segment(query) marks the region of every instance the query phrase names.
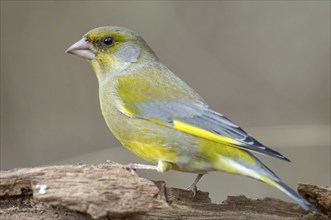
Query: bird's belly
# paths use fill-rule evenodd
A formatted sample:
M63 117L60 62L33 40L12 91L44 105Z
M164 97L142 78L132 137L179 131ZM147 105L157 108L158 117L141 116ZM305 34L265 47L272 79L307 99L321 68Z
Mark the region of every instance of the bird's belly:
M146 120L128 117L119 112L114 114L112 111L112 114L103 114L108 126L116 138L127 148L135 154L145 160L153 164L157 164L159 160L169 162L173 164L172 169L185 172L203 173L201 171L206 171L213 170L213 164L199 152L198 139L190 134L187 134L172 128L156 124ZM122 114L120 117L116 114Z

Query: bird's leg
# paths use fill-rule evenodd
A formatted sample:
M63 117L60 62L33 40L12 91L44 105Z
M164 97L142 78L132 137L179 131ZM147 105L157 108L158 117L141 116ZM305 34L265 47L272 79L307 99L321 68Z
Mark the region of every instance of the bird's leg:
M132 174L139 175L136 172L137 169L151 170L155 170L162 173L169 170L172 166L171 163L164 161L160 160L159 162L158 160L158 164L157 166L153 165L147 165L143 164L131 163L127 165L124 165L124 169L125 168L131 172Z
M138 164L136 163L131 163L126 166L132 169L136 169L134 170L138 169L153 170L157 170L157 166L153 165Z
M188 187L187 186L187 190L192 192L193 193L193 197L195 197L197 190L197 186L196 186L197 184L204 174L198 174L196 178L192 184Z
M133 174L136 175L138 175L136 171L137 169L152 170L157 170L157 166L151 165L139 164L135 163L131 163L127 165L124 165L124 169L125 168Z

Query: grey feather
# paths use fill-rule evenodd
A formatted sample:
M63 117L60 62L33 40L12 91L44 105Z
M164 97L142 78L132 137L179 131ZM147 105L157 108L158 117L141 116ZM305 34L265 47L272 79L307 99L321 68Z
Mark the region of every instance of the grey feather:
M221 114L213 110L203 103L196 103L164 101L155 101L157 102L139 103L137 106L143 114L141 117L146 118L154 118L165 122L172 126L175 119L176 119L219 135L231 138L241 143L237 147L267 155L288 161L288 159L279 153L265 146L253 138L237 125Z

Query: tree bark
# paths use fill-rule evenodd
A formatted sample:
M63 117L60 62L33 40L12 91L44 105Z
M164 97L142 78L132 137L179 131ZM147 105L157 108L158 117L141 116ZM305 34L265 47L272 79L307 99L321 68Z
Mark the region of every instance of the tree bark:
M207 192L198 191L193 199L192 193L185 190L173 188L167 188L163 181L151 181L137 176L126 170L122 165L115 163L110 164L88 165L70 165L15 169L0 172L0 219L25 219L29 220L40 219L82 219L163 219L167 218L180 219L261 219L269 220L284 219L328 219L327 214L331 217L331 188L324 188L311 185L300 184L299 192L324 212L325 216L318 215L304 211L298 205L273 198L255 199L249 199L244 196L230 196L221 204L212 203Z

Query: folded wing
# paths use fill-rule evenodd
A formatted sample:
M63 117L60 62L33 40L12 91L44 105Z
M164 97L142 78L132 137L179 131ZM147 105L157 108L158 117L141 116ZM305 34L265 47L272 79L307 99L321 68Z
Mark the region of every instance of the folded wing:
M213 110L203 103L194 103L165 101L157 101L153 102L141 102L135 104L135 112L139 114L134 116L137 117L167 126L171 126L175 129L185 132L198 137L207 139L229 145L246 150L268 155L282 160L289 161L288 159L279 153L263 145L247 133L237 125L221 114ZM126 109L126 113L130 113L130 109Z

